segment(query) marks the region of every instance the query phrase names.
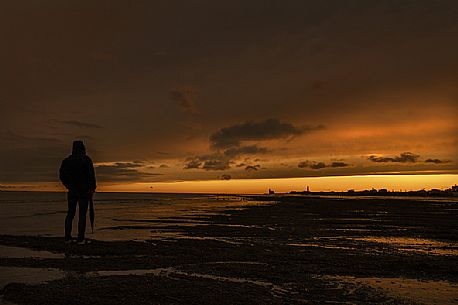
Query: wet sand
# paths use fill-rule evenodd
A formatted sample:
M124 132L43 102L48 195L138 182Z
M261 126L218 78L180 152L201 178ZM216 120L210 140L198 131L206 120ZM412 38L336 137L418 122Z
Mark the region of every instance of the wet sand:
M66 245L59 237L0 235L0 255L0 269L3 300L19 304L292 304L323 303L376 304L458 304L458 204L451 202L416 201L411 199L365 198L312 198L297 196L257 196L247 198L250 204L243 208L239 206L216 213L194 214L179 219L143 220L137 225L119 226L111 230L153 230L162 234L155 234L156 238L144 241L107 241L93 240L87 245ZM194 225L183 225L184 218ZM12 283L15 279L24 279L21 283ZM20 274L28 274L31 279L27 280ZM34 255L30 250L40 251Z

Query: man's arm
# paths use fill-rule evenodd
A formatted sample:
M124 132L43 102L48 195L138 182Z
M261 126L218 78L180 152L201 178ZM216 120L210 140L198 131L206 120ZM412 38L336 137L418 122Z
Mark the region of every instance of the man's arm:
M59 178L63 185L68 189L69 189L69 178L68 171L67 167L66 160L63 160L60 167L59 172Z
M96 181L95 172L92 160L88 157L88 185L91 191L95 191L96 187Z

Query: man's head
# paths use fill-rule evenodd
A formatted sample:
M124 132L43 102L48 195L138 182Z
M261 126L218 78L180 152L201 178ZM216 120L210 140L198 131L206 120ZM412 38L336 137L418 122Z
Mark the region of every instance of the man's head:
M84 145L83 142L84 141L76 140L78 141L73 141L72 153L73 155L80 154L84 155L86 154L86 150Z

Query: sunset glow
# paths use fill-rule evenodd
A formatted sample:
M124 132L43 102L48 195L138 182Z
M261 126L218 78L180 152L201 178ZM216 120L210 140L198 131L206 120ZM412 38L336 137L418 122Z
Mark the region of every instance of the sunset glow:
M6 45L0 57L3 89L0 98L0 189L21 190L25 184L37 189L55 189L60 161L69 154L72 140L83 140L94 163L101 190L143 190L148 185L159 191L195 191L262 192L268 186L267 179L287 179L291 189L301 187L298 178L306 178L315 183L317 189L371 188L374 175L384 175L385 188L430 188L438 186L439 178L408 181L406 174L456 174L458 149L458 86L458 41L458 27L454 6L444 1L431 6L427 2L398 4L387 2L342 2L329 5L319 2L299 1L289 5L233 1L223 5L209 2L156 4L144 2L126 8L119 3L109 10L103 4L87 2L57 3L49 1L26 7L11 1L0 13ZM329 177L356 176L361 178L330 178L323 181L336 181L332 186L307 177ZM81 27L81 17L74 12L82 12L86 25Z

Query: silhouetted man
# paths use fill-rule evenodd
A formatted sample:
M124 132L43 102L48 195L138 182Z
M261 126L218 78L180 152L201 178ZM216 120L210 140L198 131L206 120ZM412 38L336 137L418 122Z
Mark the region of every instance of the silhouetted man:
M79 213L78 232L77 243L85 243L86 216L89 202L96 188L96 182L94 169L92 161L86 154L86 150L82 141L74 141L73 143L72 154L63 160L60 168L59 175L61 181L68 190L67 198L68 202L68 208L67 215L65 219L65 242L71 242L72 238L72 224L76 211L77 204L79 204Z

